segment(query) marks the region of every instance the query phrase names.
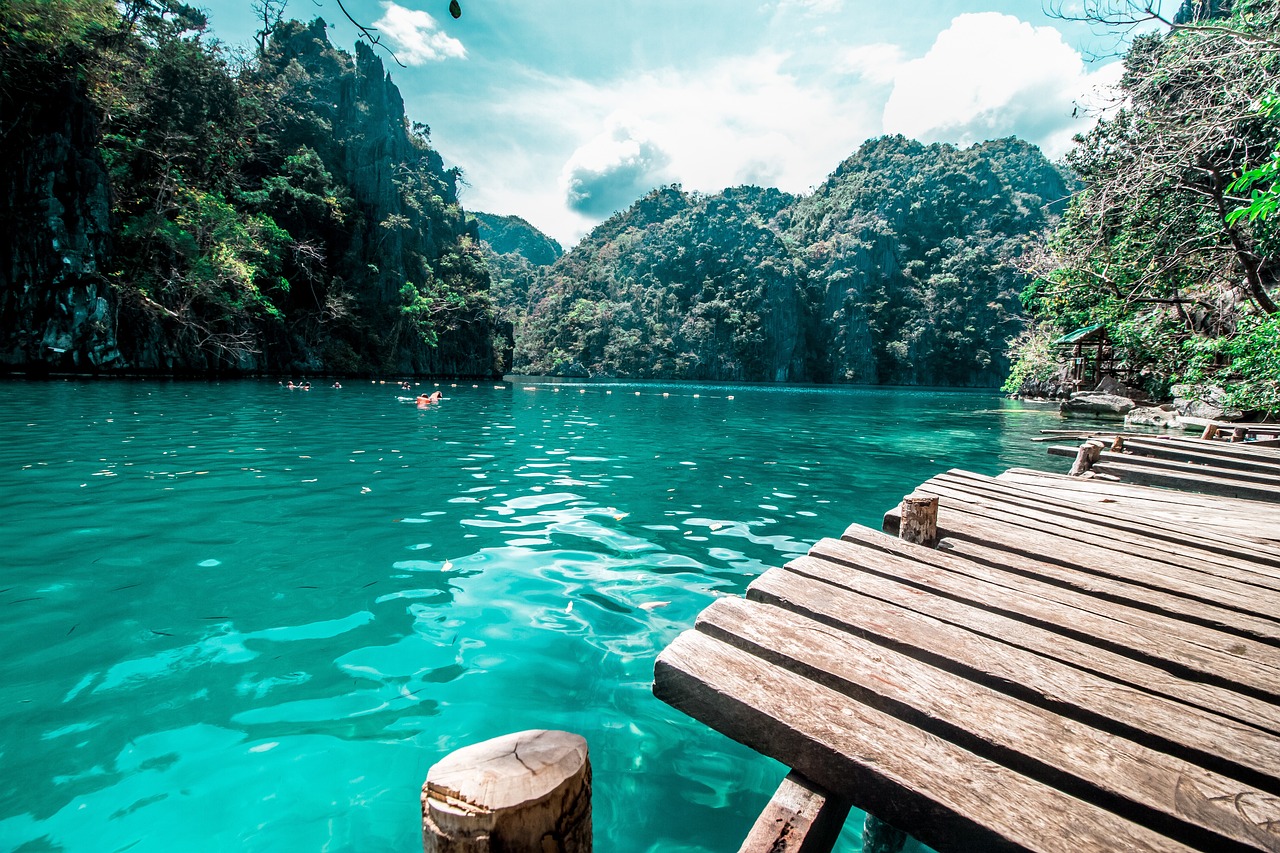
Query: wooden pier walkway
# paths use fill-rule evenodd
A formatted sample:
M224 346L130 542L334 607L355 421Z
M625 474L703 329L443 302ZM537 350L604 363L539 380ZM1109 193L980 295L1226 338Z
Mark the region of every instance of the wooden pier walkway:
M1160 444L1138 461L1100 456L1095 472L1174 473L1184 489L1208 482L1206 495L1098 477L1083 479L1015 469L995 478L951 470L924 483L918 492L939 497L938 548L918 545L857 525L751 584L745 597L717 600L656 661L654 691L660 699L793 769L742 850L827 850L850 802L940 851L1002 850L1081 851L1280 850L1280 452L1240 446L1173 448ZM1138 456L1149 440L1127 438L1114 456ZM1221 481L1247 484L1247 497L1227 496ZM899 512L886 514L885 532L897 532ZM1154 462L1215 469L1211 472L1163 468Z

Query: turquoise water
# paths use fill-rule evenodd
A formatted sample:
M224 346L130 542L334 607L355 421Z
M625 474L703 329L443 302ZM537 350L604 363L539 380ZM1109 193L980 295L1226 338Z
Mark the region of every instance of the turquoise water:
M523 728L564 728L587 737L594 771L596 847L603 852L735 850L785 770L659 703L650 693L654 657L716 596L740 594L754 577L855 521L878 528L881 514L921 481L951 466L992 473L1013 465L1052 467L1030 435L1058 423L1057 415L984 393L679 385L492 383L444 388L447 400L425 411L397 400L399 386L364 383L292 393L271 383L65 382L0 384L0 615L0 849L83 851L419 851L418 791L429 766L456 747Z

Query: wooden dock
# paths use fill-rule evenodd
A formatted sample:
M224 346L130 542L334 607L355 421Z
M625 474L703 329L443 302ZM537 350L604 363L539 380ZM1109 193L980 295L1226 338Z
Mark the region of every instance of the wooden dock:
M828 851L849 803L941 851L1000 850L1071 851L1280 850L1280 453L1240 444L1137 438L1115 443L1111 434L1088 479L1015 469L995 478L951 470L923 484L918 492L939 497L937 548L897 539L898 510L886 514L883 533L856 525L751 584L744 598L719 599L658 658L654 686L656 696L793 770L752 831L743 851ZM1152 488L1150 481L1176 485L1182 490Z

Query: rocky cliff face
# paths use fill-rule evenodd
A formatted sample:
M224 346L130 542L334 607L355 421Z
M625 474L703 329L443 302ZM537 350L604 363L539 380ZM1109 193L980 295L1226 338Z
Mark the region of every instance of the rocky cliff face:
M0 295L0 364L12 367L38 366L63 370L116 368L122 363L115 339L112 294L103 275L111 244L110 190L104 165L96 147L97 125L93 107L78 76L49 62L45 74L0 82L0 116L6 117L0 139Z
M272 372L402 373L488 376L503 373L509 336L494 315L476 229L457 203L457 171L446 168L421 126L409 127L400 94L371 48L358 43L354 56L332 48L323 21L282 23L253 65L235 74L217 45L197 38L204 17L182 5L126 26L110 3L88 8L94 15L67 26L55 8L31 1L14 17L0 9L0 353L0 369L183 373ZM38 45L20 28L34 21L40 27Z

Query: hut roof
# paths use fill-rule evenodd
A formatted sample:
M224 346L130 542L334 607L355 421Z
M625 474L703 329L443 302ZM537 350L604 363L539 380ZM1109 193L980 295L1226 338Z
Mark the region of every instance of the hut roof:
M1098 323L1077 329L1055 340L1053 344L1072 344L1080 342L1084 342L1099 337L1099 333L1105 334L1104 324Z

